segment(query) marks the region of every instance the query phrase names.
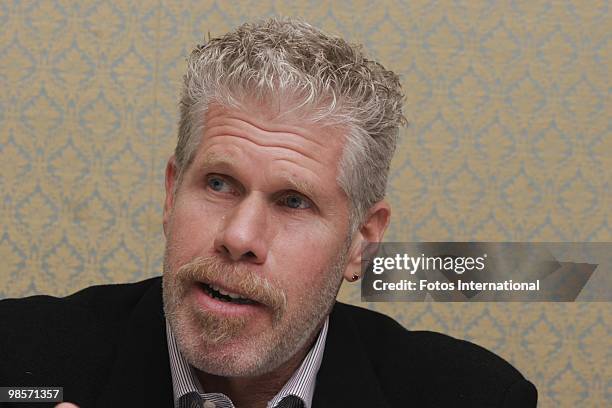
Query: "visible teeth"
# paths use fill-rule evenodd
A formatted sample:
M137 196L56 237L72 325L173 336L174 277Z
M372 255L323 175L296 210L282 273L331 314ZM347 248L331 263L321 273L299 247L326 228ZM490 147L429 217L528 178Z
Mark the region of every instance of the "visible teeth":
M233 299L247 299L240 296L240 295L229 292L226 291L214 285L209 285L212 289L222 294L223 295L228 296Z

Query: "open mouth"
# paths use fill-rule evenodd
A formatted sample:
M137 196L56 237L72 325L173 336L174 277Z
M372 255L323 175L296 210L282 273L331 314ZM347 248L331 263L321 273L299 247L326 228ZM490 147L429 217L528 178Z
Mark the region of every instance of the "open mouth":
M257 304L257 302L233 293L224 290L214 285L201 282L199 284L202 289L211 297L218 300L229 303L248 305L253 305Z

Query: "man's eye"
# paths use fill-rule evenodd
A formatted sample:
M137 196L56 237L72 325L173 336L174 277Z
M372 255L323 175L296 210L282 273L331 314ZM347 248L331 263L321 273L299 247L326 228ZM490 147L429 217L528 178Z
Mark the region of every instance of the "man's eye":
M225 192L229 193L233 192L233 189L232 189L230 184L228 183L223 179L219 177L209 177L207 180L207 185L213 190L219 192Z
M307 209L311 207L309 201L302 197L298 195L288 195L281 199L282 204L290 208L295 209Z

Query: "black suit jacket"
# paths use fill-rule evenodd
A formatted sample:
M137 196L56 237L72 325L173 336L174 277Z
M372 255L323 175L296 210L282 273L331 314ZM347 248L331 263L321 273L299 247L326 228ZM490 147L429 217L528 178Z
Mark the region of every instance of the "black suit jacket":
M42 296L0 301L0 386L64 386L64 400L76 403L82 408L95 407L173 407L173 394L162 304L161 277L131 284L107 285L90 287L65 298ZM317 377L313 407L532 407L536 405L537 393L535 387L507 362L479 346L436 333L408 331L385 315L337 302L330 316L330 325L322 364ZM36 402L33 407L54 406ZM29 404L15 404L21 408Z

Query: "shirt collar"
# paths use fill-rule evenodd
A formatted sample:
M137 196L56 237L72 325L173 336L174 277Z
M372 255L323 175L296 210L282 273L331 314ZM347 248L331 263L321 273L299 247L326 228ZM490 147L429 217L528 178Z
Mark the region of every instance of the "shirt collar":
M279 392L268 404L269 408L275 407L284 397L293 396L300 398L304 403L305 408L311 408L316 379L323 357L329 322L329 317L326 318L315 343L306 356L300 366ZM166 330L174 397L174 407L179 408L179 401L184 395L196 393L200 395L205 394L193 369L180 352L170 325L166 319Z

